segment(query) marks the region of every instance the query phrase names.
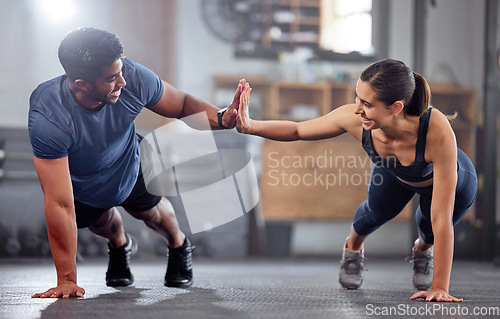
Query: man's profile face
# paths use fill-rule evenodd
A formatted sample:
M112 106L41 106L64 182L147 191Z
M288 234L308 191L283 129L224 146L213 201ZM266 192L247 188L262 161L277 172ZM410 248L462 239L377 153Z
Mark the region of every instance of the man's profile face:
M109 66L103 69L100 76L96 78L94 83L92 86L92 91L88 93L94 100L105 103L111 104L115 104L118 100L121 93L121 89L126 85L126 82L122 75L122 70L123 64L122 59L118 59Z

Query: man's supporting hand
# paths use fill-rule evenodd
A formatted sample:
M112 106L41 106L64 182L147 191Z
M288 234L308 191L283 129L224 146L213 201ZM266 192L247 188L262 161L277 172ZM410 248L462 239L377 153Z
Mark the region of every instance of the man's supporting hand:
M58 286L50 289L45 292L35 294L30 297L35 298L56 298L63 297L61 298L78 297L83 297L85 293L84 289L78 286L73 282L62 282L58 284Z

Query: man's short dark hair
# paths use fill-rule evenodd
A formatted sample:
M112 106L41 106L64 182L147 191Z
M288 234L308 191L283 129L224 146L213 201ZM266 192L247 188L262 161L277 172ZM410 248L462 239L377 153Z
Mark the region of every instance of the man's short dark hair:
M69 78L73 81L77 79L81 79L92 82L100 75L103 69L109 66L123 56L123 47L119 38L115 35L105 31L92 28L79 28L69 32L62 41L59 47L58 54L60 62Z

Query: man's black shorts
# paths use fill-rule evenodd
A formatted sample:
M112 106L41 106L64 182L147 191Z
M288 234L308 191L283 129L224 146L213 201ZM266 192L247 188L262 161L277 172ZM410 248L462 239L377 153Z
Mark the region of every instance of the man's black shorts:
M139 171L138 178L132 191L126 200L118 206L121 206L126 209L135 212L142 212L150 209L156 206L160 201L162 197L160 196L152 195L147 192L141 168ZM92 207L75 200L74 202L75 206L76 218L78 228L85 228L90 226L96 222L104 212L105 212L113 207L105 208L98 208Z

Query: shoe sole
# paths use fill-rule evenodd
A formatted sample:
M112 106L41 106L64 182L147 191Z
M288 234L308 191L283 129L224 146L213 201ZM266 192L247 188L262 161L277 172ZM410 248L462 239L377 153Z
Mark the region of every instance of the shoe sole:
M427 285L425 282L426 281L420 281L420 283L418 283L418 279L416 282L414 278L412 283L414 288L418 290L425 291L430 290L432 287L432 281L427 281Z
M128 286L132 284L133 284L133 280L129 280L124 279L122 280L107 281L106 283L106 286L115 287L121 287Z
M427 291L431 289L431 287L427 287L421 286L419 287L414 285L414 288L418 290L425 291Z
M127 279L121 279L106 281L106 286L113 287L122 287L132 285L134 281L134 280L133 276L131 280ZM128 233L126 235L129 237L132 245L130 253L130 258L131 258L137 255L138 251L138 242L136 238Z
M356 290L360 288L362 284L362 281L360 285L356 287L357 286L344 286L340 280L339 279L339 283L344 290Z
M163 284L167 287L176 288L186 288L192 286L193 282L194 281L190 281L186 283L178 283L166 282Z

